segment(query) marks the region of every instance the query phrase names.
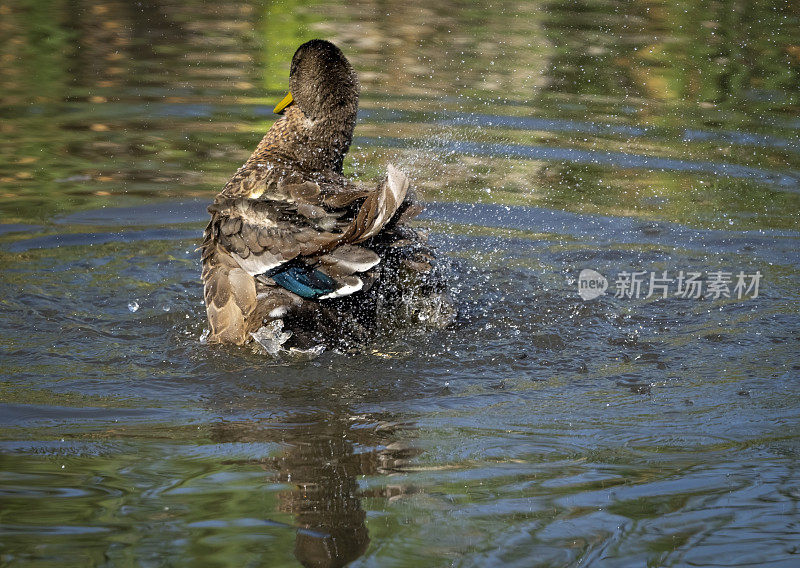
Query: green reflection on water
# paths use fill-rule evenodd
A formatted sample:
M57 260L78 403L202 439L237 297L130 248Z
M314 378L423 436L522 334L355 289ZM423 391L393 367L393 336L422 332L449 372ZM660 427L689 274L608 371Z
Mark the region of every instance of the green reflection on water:
M289 60L296 45L312 37L327 37L341 44L362 76L364 110L428 111L418 118L362 120L355 135L367 137L368 144L351 151L347 172L368 181L380 175L389 159L405 164L429 199L543 205L571 210L666 219L710 227L759 228L797 228L800 202L796 192L728 177L587 166L556 161L509 161L450 153L446 143L464 140L629 153L732 164L788 173L800 169L795 118L800 92L800 50L793 35L800 16L786 4L721 2L700 6L693 2L661 3L495 3L491 8L470 2L446 2L423 8L399 2L358 2L345 6L330 2L203 4L58 3L46 9L38 2L14 2L3 5L0 103L0 208L6 221L42 221L73 210L126 204L156 197L211 196L243 160L272 121L268 110L286 89ZM436 114L443 110L573 121L568 130L529 131L487 125L463 129L437 124ZM657 137L587 131L581 124L662 129ZM414 150L389 149L380 143L385 136L402 138L414 144ZM729 141L730 132L742 134L752 142ZM703 135L685 141L686 132Z

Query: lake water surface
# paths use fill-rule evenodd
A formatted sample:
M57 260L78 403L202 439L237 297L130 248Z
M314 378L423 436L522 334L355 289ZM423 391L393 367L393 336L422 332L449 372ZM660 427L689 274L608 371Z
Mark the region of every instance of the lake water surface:
M238 2L40 2L13 0L0 3L0 566L411 566L798 566L800 560L800 9L788 2L591 1L519 2ZM207 346L198 247L208 203L273 122L272 107L285 93L290 58L298 44L317 36L341 45L362 78L361 112L345 173L366 182L378 179L391 161L409 173L428 207L420 222L438 248L460 316L442 331L394 330L357 353L326 352L313 361L275 360L251 348ZM604 275L609 287L598 299L582 300L577 282L583 269ZM687 289L689 273L699 273L700 289ZM626 287L626 274L638 273L639 289Z

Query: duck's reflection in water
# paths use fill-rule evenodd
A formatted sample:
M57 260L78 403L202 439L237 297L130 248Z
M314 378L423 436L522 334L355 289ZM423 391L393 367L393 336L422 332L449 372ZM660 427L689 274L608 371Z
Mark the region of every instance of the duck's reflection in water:
M280 511L293 514L297 528L294 551L296 557L304 566L318 568L341 567L363 555L370 541L366 524L366 513L361 504L361 493L357 479L363 475L389 474L400 471L419 451L402 439L408 437L413 426L407 423L393 422L385 416L355 416L348 413L325 413L295 416L279 430L273 423L261 430L257 424L221 423L216 431L221 441L281 441L286 449L278 455L260 461L261 466L276 473L278 481L287 484L288 489L280 493ZM406 488L392 486L392 495L407 492ZM388 490L380 490L375 496L385 494Z

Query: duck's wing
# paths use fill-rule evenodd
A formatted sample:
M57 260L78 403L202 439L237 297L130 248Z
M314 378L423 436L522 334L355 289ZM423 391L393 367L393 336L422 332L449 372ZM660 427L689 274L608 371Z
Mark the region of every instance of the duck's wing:
M267 273L300 256L314 256L334 247L339 243L348 223L342 219L343 211L330 210L303 199L295 199L290 196L285 200L218 197L214 204L208 208L213 218L208 228L213 239L249 274L253 276ZM317 186L309 182L301 186Z
M347 229L345 240L351 243L357 243L362 242L378 234L391 220L405 199L408 191L409 181L405 174L389 163L387 170L387 177L377 190L368 195L361 206L356 217Z
M203 243L202 249L204 296L210 328L209 341L214 342L242 344L248 340L250 315L257 305L255 280L239 267L237 263L214 242L207 237Z
M236 265L252 277L260 276L266 282L273 282L305 298L327 299L351 294L363 288L364 280L357 275L369 270L380 262L380 257L371 250L356 245L378 234L396 213L408 190L408 177L390 165L388 175L376 190L322 191L317 183L308 181L282 187L280 193L284 199L257 199L219 196L209 209L212 218L207 229L208 237L235 261Z
M355 244L363 243L381 232L397 214L407 195L409 183L405 175L390 164L387 177L376 190L361 193L357 191L335 192L331 195L320 197L321 202L330 207L357 204L355 200L365 197L354 214L345 217L347 225L336 246L330 249L323 255L311 258L303 258L303 263L295 263L285 270L281 268L271 275L273 280L283 287L305 298L329 299L347 296L361 290L371 279L367 272L378 264L381 259L373 250Z

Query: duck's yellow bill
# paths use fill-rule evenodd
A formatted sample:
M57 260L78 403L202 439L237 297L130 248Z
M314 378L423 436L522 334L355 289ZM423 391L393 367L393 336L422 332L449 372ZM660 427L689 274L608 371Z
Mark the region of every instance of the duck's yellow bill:
M293 103L293 97L290 91L278 104L274 109L274 114L281 114L284 110L287 107Z

